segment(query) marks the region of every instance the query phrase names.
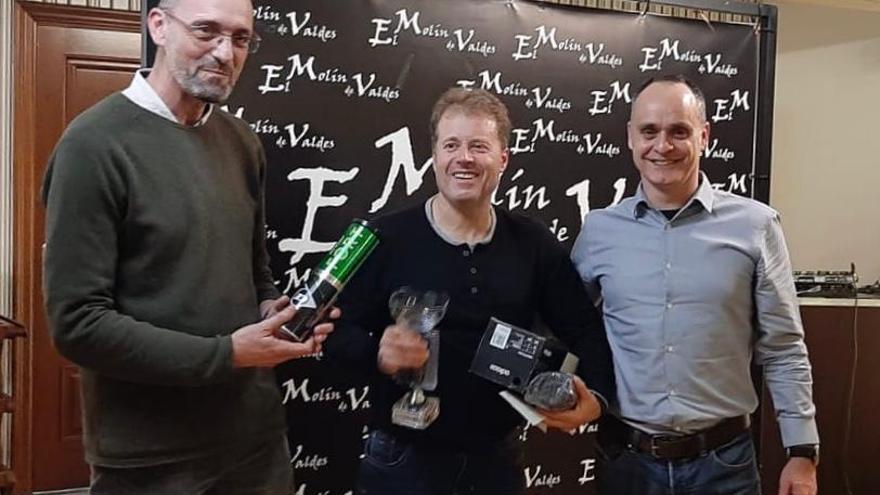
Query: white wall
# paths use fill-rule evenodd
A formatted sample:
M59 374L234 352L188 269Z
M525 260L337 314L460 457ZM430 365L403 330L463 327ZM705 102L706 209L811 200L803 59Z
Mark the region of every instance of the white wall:
M795 270L848 269L850 261L854 261L862 283L870 283L880 278L880 12L811 5L778 0L779 16L773 156L771 175L771 205L780 211Z

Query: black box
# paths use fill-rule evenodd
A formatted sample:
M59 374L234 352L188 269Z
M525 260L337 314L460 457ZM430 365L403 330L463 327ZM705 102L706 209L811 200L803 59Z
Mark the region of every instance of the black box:
M516 392L522 394L532 378L539 373L547 371L560 371L573 373L577 366L578 358L568 352L564 345L556 339L545 337L494 318L491 318L471 365L470 372Z

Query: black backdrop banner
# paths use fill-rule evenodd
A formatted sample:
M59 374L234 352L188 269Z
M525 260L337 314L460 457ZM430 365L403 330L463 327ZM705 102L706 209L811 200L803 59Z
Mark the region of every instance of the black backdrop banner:
M268 244L279 288L289 294L330 247L353 217L367 217L425 200L435 192L428 125L432 102L451 86L484 88L498 95L512 113L511 161L493 200L496 205L541 219L560 241L570 248L589 209L611 205L634 193L639 180L626 143L626 128L632 97L644 78L682 72L703 87L712 134L701 165L716 188L752 197L757 121L760 94L758 86L760 32L749 26L507 0L254 0L254 14L264 43L250 58L226 109L247 121L262 140L268 157L267 204ZM369 389L363 381L318 358L290 363L277 369L288 414L291 448L299 495L352 493L370 410ZM570 435L527 429L521 435L528 453L523 475L530 494L594 493L595 463L592 426Z

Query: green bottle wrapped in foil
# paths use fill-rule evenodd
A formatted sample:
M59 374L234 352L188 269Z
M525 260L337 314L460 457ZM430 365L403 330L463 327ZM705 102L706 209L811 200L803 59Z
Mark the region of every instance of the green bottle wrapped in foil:
M305 283L299 286L291 297L291 303L297 310L296 315L286 324L281 327L280 336L297 342L303 342L311 336L313 328L324 316L346 284L378 244L379 238L375 229L365 219L355 219L347 228L331 250L312 271Z

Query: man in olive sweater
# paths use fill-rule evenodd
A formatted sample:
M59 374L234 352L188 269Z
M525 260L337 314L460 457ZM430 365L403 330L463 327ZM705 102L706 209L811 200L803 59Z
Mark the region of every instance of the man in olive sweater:
M164 0L148 14L148 27L159 50L152 70L139 71L129 88L103 100L72 121L51 157L43 191L46 207L45 298L52 335L60 353L81 367L85 452L92 469L92 493L161 494L286 494L293 490L283 410L271 368L280 362L317 352L333 325L319 325L312 340L298 345L273 336L295 312L274 287L265 246L264 197L265 159L262 146L247 124L213 106L228 97L247 57L260 41L254 31L250 0Z

